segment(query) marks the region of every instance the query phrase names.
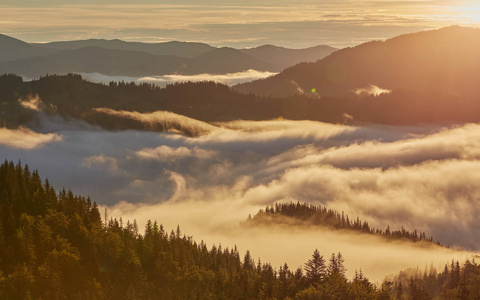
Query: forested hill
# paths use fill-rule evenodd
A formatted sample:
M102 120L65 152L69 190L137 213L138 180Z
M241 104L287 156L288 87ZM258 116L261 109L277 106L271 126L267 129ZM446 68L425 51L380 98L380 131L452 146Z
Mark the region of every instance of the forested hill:
M443 94L460 98L479 98L478 78L480 77L480 29L456 26L403 35L383 41L374 41L365 43L355 47L340 50L314 63L302 63L287 69L272 77L240 85L236 87L240 91L272 96L284 97L300 91L309 92L312 88L316 88L316 93L321 96L335 96L345 94L374 85L384 89L396 91L403 90L432 92L437 91Z
M294 299L298 300L319 299L426 299L479 299L480 267L475 261L468 261L462 266L454 261L440 275L433 269L420 275L414 272L402 272L392 281L385 281L381 287L375 287L360 271L356 271L353 279L349 280L345 275L344 259L341 253L333 254L327 259L316 250L304 266L292 269L286 264L276 268L267 263L255 262L248 250L242 259L237 248L231 249L213 246L209 249L204 242L197 243L193 238L182 234L179 228L169 233L156 221L148 221L142 235L135 222L110 219L107 223L102 221L97 205L88 198L76 196L70 191L63 190L57 193L47 180L42 181L37 171L30 171L28 166L6 161L0 166L0 299L199 299Z
M388 240L397 240L415 242L423 242L422 246L427 246L440 245L439 241L435 243L432 237L427 237L425 232L419 232L415 229L411 231L407 230L402 226L400 230L391 230L389 225L383 230L370 227L367 221L363 221L358 218L354 219L343 213L324 207L299 202L295 203L291 203L277 203L274 205L268 206L254 215L249 217L242 225L247 226L296 226L302 228L312 227L325 228L331 230L343 230L350 231L356 234L367 234L376 235Z
M20 103L38 98L41 102L39 109L48 115L59 115L83 120L107 129L169 130L168 124L162 120L147 122L120 114L108 113L97 108L105 108L121 111L148 113L159 111L166 111L206 122L221 122L241 119L246 120L268 120L282 118L294 120L311 120L334 123L408 125L480 122L480 100L459 98L455 96L434 92L410 91L402 90L380 95L359 95L353 94L347 97L314 97L300 95L279 99L241 94L224 85L212 82L191 82L169 85L164 89L149 84L121 83L113 82L108 85L98 84L86 81L80 75L70 74L65 76L51 75L36 80L24 82L21 77L14 75L0 75L0 124L12 128L22 125L35 126L36 112ZM192 131L182 129L182 124L175 130L191 135L196 135Z
M102 221L97 205L88 198L76 196L70 191L63 190L57 193L47 180L43 183L37 171L30 172L28 166L5 161L0 167L0 299L294 299L330 299L335 295L341 299L375 299L381 293L359 272L352 281L345 277L344 259L340 253L331 255L329 262L316 250L304 268L292 269L286 264L277 269L267 263L255 262L249 252L241 259L238 250L213 246L210 250L203 242L197 243L191 238L181 233L179 228L169 233L157 222L148 222L142 236L135 222L112 219L107 223Z

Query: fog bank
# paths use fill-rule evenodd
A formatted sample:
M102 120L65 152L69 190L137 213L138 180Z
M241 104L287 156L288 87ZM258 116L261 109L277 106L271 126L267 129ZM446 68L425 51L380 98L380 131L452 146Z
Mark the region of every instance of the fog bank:
M149 219L155 219L170 230L179 224L183 232L199 240L231 247L235 244L243 251L250 249L253 256L277 265L285 261L293 268L305 262L316 247L327 257L333 252L341 251L345 256L349 273L361 268L366 275L375 280L404 268L434 264L439 266L455 257L464 257L465 253L442 249L434 251L409 244L398 244L363 235L353 236L349 234L316 229L300 231L291 229L247 230L239 227L239 223L265 206L278 202L298 201L323 205L369 222L370 226L383 229L389 224L392 231L404 226L408 230L419 229L444 244L478 250L477 237L480 233L480 222L476 217L480 212L480 174L480 125L470 124L445 128L432 126L414 127L363 126L357 127L306 121L277 120L260 122L243 121L209 124L193 120L189 125L194 129L203 130L204 134L198 137L187 137L177 134L130 131L109 132L84 124L43 118L43 133L35 133L28 129L0 130L0 151L2 158L27 163L59 188L65 187L107 206L110 216L138 221L141 226ZM155 120L158 115L109 111L140 120Z

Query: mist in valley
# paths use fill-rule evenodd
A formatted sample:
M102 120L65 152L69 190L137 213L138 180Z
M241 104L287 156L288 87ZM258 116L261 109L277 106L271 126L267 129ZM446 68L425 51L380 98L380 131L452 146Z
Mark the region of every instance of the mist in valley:
M478 215L480 151L479 142L480 126L475 124L445 127L435 126L402 127L384 126L347 126L308 121L273 120L256 122L248 121L209 124L194 120L181 119L185 124L202 132L198 137L188 137L174 133L160 133L133 131L106 131L82 122L41 115L37 132L24 128L14 130L3 128L0 132L0 152L5 159L28 164L31 169L37 169L59 189L71 189L74 193L89 196L108 212L108 218L136 219L141 229L148 219L156 220L170 230L179 225L183 233L208 244L232 248L235 244L243 252L250 250L254 258L278 266L286 262L294 269L306 262L316 247L326 257L339 251L345 256L349 278L359 268L373 281L381 281L385 276L410 267L422 267L433 265L439 269L451 259L464 260L480 249L475 237L480 233ZM416 229L453 248L426 247L408 242L392 242L373 236L319 228L271 227L245 228L239 224L259 210L275 203L292 201L324 206L367 221L373 228L398 230L403 226L408 230ZM103 112L149 122L164 122L174 119L174 114L134 114L109 110ZM22 137L15 143L11 142L11 136Z

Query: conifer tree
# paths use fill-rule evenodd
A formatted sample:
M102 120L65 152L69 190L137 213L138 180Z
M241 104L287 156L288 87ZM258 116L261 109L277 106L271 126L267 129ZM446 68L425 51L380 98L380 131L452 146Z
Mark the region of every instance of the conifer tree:
M326 274L326 271L325 260L322 255L321 256L318 250L319 249L315 249L313 253L311 258L305 263L305 269L306 275L305 275L307 279L309 284L312 285L321 282L324 278Z

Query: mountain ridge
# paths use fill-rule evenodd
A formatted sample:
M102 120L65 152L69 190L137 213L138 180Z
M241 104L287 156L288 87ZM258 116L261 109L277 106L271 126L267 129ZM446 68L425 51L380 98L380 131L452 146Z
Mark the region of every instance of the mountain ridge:
M6 35L0 34L0 62L18 59L21 59L33 56L51 53L51 50L31 45L18 39L11 37Z
M33 78L48 74L54 74L65 75L69 73L98 73L106 75L141 76L155 76L177 74L183 75L236 73L252 69L260 71L278 72L289 66L294 65L302 61L315 61L338 49L326 46L303 49L289 49L275 46L266 48L261 46L253 49L237 49L225 47L219 48L203 43L174 41L158 43L129 42L120 40L93 39L72 41L61 41L42 44L36 43L29 44L14 38L2 35L0 39L0 73L15 73L26 77ZM266 53L265 49L275 51L275 55Z
M241 92L280 97L285 97L298 92L299 88L305 92L315 88L315 96L337 96L351 93L356 90L372 85L388 90L409 89L417 88L432 91L440 88L448 93L460 93L466 96L480 96L475 79L480 77L480 29L454 26L435 30L403 35L383 41L374 41L365 43L355 47L342 49L314 63L303 63L286 69L277 75L267 79L239 85L234 88Z
M31 44L40 47L59 50L76 49L82 48L88 46L92 46L116 50L138 51L148 53L154 55L171 55L175 54L177 56L187 58L191 58L207 52L215 48L205 43L187 42L173 41L158 43L129 42L118 39L109 40L105 39L88 39L86 40L60 41L40 44L36 43Z

